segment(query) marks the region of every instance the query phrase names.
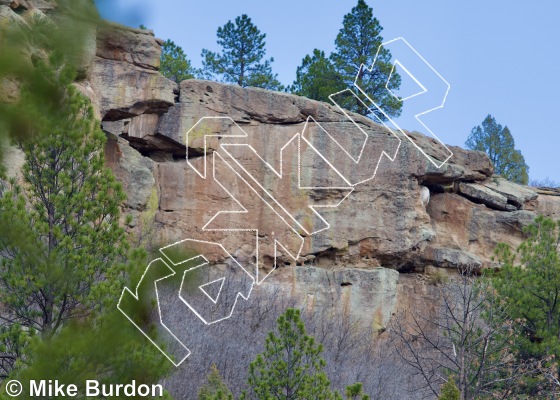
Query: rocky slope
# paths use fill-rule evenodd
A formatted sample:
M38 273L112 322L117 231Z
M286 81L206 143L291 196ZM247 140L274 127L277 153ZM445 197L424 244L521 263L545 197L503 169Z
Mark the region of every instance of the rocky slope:
M431 273L465 266L492 267L491 255L496 244L503 241L515 247L523 240L522 229L539 213L560 218L560 193L516 185L493 175L492 165L485 154L450 146L453 156L442 168L437 168L418 150L419 146L435 159L442 161L446 150L435 141L418 133L410 133L411 140L359 115L348 115L336 106L286 94L192 79L177 85L158 73L161 42L150 32L111 25L99 30L86 64L85 79L77 84L91 99L108 138L106 153L108 162L129 194L125 211L133 216L129 229L144 241L164 245L188 238L220 242L241 263L254 272L258 261L265 274L272 269L276 241L284 247L276 247L279 268L267 281L290 289L292 294L316 306L345 306L382 328L397 305L406 306L408 293L426 291L406 273ZM11 10L23 7L34 8L32 1L0 1L0 14L20 17ZM360 169L349 160L363 148L365 134L374 146L366 148ZM351 188L347 181L371 178L382 150L396 158L383 157L374 178ZM247 214L227 213L212 220L220 211L238 211L246 208ZM49 12L49 1L41 1L38 12ZM247 229L259 229L259 253L256 249L255 234ZM317 209L322 219L309 206L332 206ZM270 169L282 170L282 179ZM228 143L248 146L221 147ZM218 261L219 254L206 254ZM202 230L207 224L213 231ZM333 145L333 137L341 146Z

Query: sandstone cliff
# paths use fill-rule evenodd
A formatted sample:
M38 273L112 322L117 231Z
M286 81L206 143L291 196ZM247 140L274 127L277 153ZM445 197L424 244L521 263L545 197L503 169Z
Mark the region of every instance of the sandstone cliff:
M186 238L198 238L220 242L243 263L254 265L256 256L253 236L244 232L200 232L219 211L240 209L233 196L248 210L249 225L232 214L222 222L220 228L258 228L261 236L260 263L271 266L274 248L276 217L236 174L224 175L230 195L207 174L204 180L192 168L211 170L211 153L225 143L239 143L226 136L235 134L236 124L249 136L240 142L250 143L257 154L278 170L282 162L284 176L295 176L300 161L301 178L310 186L336 186L336 177L328 172L324 162L306 148L288 145L293 136L311 127L305 125L310 116L333 136L346 140L347 148L360 149L360 129L383 149L395 149L397 140L386 129L363 117L352 115L355 125L335 106L287 94L196 80L183 81L179 87L158 75L158 42L150 33L122 29L110 40L100 38L90 74L91 86L97 97L103 127L110 137L107 152L109 163L129 192L128 209L135 217L131 227L138 232L147 231L152 222L156 243L171 243ZM264 183L264 188L275 195L279 203L300 222L300 232L305 241L298 261L281 253L281 269L271 276L271 283L290 288L292 294L314 305L350 304L350 308L378 326L384 326L396 307L415 306L429 291L417 276L402 274L409 272L431 274L439 267L451 271L460 266L492 267L491 257L496 244L502 241L516 247L523 239L522 230L539 212L557 218L560 212L560 197L555 193L517 185L494 176L491 164L485 154L452 147L453 157L440 170L427 160L410 141L401 135L401 145L393 162L384 157L374 179L357 186L339 207L318 209L331 228L313 235L305 234L321 228L321 222L308 213L294 214L308 205L326 205L342 199L340 191L294 190L293 179L279 179L264 173L264 163L245 149L236 155L251 176ZM230 117L233 121L208 124L200 129L217 136L208 138L206 159L200 132L191 130L202 117ZM411 137L437 159L444 150L435 141L414 132ZM345 168L344 154L333 153L324 142L322 150L341 171ZM430 189L429 203L421 201L422 186ZM151 54L139 62L139 55Z
M287 94L196 80L183 81L179 87L157 74L157 56L149 66L136 64L132 55L143 51L148 33L129 30L129 48L119 47L132 53L108 57L108 41L99 41L90 76L91 87L96 95L104 129L110 136L107 152L110 164L130 193L127 206L139 222L143 212L154 206L150 201L155 190L157 194L157 242L169 243L194 235L219 211L231 209L232 199L211 180L200 177L186 162L185 134L203 117L230 117L250 136L240 141L251 144L256 152L272 164L279 163L280 151L296 133L302 133L309 115L332 135L350 137L355 148L360 146L357 128L362 129L382 146L395 147L386 129L363 117L351 115L358 125L353 125L340 110L331 105ZM307 239L301 256L318 264L323 257L332 261L366 267L382 266L405 271L423 271L427 266L454 267L468 263L488 267L493 248L499 241L517 245L522 239L521 230L539 211L552 216L558 213L557 196L514 184L492 175L492 165L483 153L451 147L454 155L444 167L437 169L400 133L402 141L395 161L384 158L374 179L356 187L341 206L331 210L320 210L332 228ZM337 195L308 190L306 201L289 196L283 180L271 180L265 189L278 194L281 203L292 211L302 204L321 204L321 195ZM315 158L308 157L317 164L307 164L301 178L310 183L332 183L334 179L324 175L325 165ZM235 126L229 123L209 126L210 134L221 137L208 144L208 155L230 136ZM243 198L245 189L240 182L233 185L239 192L238 200L257 209L254 214L266 215L265 203ZM202 145L192 142L190 146L191 164L203 169ZM443 152L433 140L413 132L412 137L436 155ZM245 157L251 175L264 179L263 168L250 156ZM283 151L283 166L297 165L295 146ZM427 205L421 202L421 186L429 187L430 197ZM261 230L272 221L257 221Z
M159 246L190 238L221 242L238 260L254 270L258 262L266 274L272 269L276 240L285 244L278 257L280 267L269 281L290 289L293 294L315 305L344 304L382 328L397 304L406 305L407 297L427 291L407 273L431 274L438 268L445 272L461 266L492 267L493 248L501 241L516 246L523 240L522 229L539 213L560 218L560 193L520 186L494 176L492 166L485 154L450 146L453 156L442 168L436 168L417 148L424 148L432 158L442 160L445 152L437 142L419 133L410 133L412 140L358 115L347 115L336 106L287 94L191 79L178 85L158 74L161 41L150 32L110 24L98 30L84 67L84 79L76 84L92 101L108 137L106 159L129 194L124 211L134 217L129 227L140 239ZM325 141L324 132L339 139L350 152L360 152L365 133L378 150L369 154L372 174L381 151L396 155L393 161L383 156L374 178L352 188L342 179L354 173L346 155ZM245 147L231 148L244 172L222 168L221 182L195 171L211 171L214 151L225 157L221 144L250 144L256 153ZM45 1L0 1L0 14L20 18L13 10L23 8L49 13L51 2ZM216 224L213 231L202 230L219 211L239 211L242 207L249 211L244 215L229 213ZM242 177L262 183L262 195L272 194L278 205L263 200ZM306 133L314 136L314 147L300 139L298 146L293 136ZM223 231L227 229L258 229L260 250L257 255L254 232ZM278 220L278 206L293 219L284 227ZM284 172L280 179L264 163ZM320 218L308 206L339 206L317 208ZM297 261L289 256L296 247ZM201 118L218 117L204 120L202 125L196 125Z

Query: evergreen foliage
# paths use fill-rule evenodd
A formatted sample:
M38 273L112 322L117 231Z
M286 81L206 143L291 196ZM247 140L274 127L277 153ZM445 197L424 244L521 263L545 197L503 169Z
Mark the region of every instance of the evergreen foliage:
M400 87L401 79L397 73L393 73L389 82L389 77L393 68L390 51L381 46L384 40L381 36L382 27L377 19L373 15L373 9L363 0L358 0L358 4L343 18L343 26L337 36L335 42L336 49L330 57L336 69L342 78L346 88L353 88L355 81L368 95L390 117L399 117L403 104L385 88L388 81L388 88L394 91ZM344 107L362 115L368 115L372 112L355 98L349 97ZM381 120L386 119L384 115L377 110L372 111ZM369 70L373 64L373 70Z
M252 86L272 90L283 90L282 86L277 79L277 75L272 73L271 65L274 58L265 59L266 34L262 34L247 15L243 14L235 19L235 22L229 21L217 30L218 43L222 49L222 53L217 53L204 49L202 53L204 73L211 78L218 78L225 82L236 84L243 87Z
M346 87L342 77L335 68L331 60L325 56L324 52L314 48L312 56L308 55L302 60L302 64L297 69L296 76L296 80L289 89L294 94L316 100L328 102L329 96L345 89Z
M494 173L503 177L516 183L525 185L528 184L528 173L529 169L520 150L515 149L515 141L508 127L497 123L496 119L489 114L480 125L473 128L465 144L468 149L482 151L488 155L494 167Z
M162 50L160 68L160 73L169 79L179 83L184 80L195 78L195 70L192 66L190 61L187 59L186 55L181 47L177 45L172 41L168 39L162 46Z

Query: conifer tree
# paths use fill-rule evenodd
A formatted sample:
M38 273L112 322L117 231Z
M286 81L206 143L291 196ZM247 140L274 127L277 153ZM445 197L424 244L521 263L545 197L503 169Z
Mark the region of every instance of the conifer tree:
M550 367L550 371L545 374L555 378L557 382L560 371L556 360L560 357L560 287L560 222L543 216L538 216L533 223L525 228L527 238L514 252L505 244L500 244L497 250L497 258L502 267L499 271L492 275L492 282L497 292L504 302L508 314L513 320L518 321L518 335L514 350L523 359L539 360L544 367Z
M155 383L168 371L165 359L155 348L147 345L134 327L114 307L131 273L145 263L145 252L141 249L130 250L121 223L120 207L126 195L112 173L104 164L105 135L100 129L89 101L71 85L73 75L64 68L54 70L44 64L43 69L62 91L58 105L60 112L50 116L41 115L42 127L27 138L21 139L16 143L25 156L22 184L13 181L3 187L0 199L0 324L0 379L11 377L22 380L53 378L76 384L86 375L104 382L120 383L128 378L147 383Z
M343 25L335 40L336 49L330 57L338 72L342 77L347 88L353 88L355 81L384 111L390 117L399 116L403 104L387 90L386 86L393 67L390 52L381 46L383 42L381 35L382 28L377 18L373 18L373 9L363 0L358 0L358 4L349 13L344 16ZM349 97L347 104L342 104L345 108L363 115L368 115L372 112L355 98ZM394 72L388 84L389 89L396 91L400 86L400 76ZM381 119L385 119L382 113L373 109L374 114ZM372 65L377 55L377 61ZM361 65L367 67L361 69ZM373 69L369 70L373 65Z
M55 119L43 127L44 132L19 142L18 147L26 154L23 169L24 186L13 185L0 198L0 217L2 232L0 247L2 258L0 269L0 299L5 311L1 316L4 321L19 324L29 330L37 332L45 339L51 338L68 319L88 316L104 299L99 290L103 278L119 275L126 250L123 228L119 226L120 206L125 197L123 190L109 169L105 168L103 150L105 136L98 127L89 101L68 84L63 104L68 117L64 120Z
M314 48L313 55L308 55L302 60L302 64L297 69L296 76L296 80L289 89L292 93L300 96L304 96L311 99L328 102L329 96L345 89L346 87L341 75L338 73L330 59L326 57L324 52Z
M345 393L348 400L370 400L369 396L363 393L363 384L361 383L356 383L356 384L346 387L346 391Z
M235 19L235 22L229 21L217 30L218 43L222 48L222 53L217 53L204 49L202 53L204 72L211 78L218 78L225 82L238 84L243 87L250 86L273 90L283 90L282 86L277 79L277 75L272 73L271 65L274 59L264 59L266 52L265 48L266 44L265 39L267 34L262 34L247 15L243 14Z
M525 185L528 184L528 173L529 169L520 150L515 149L515 141L508 127L497 123L496 119L489 114L480 125L473 128L465 144L468 149L482 151L488 155L494 167L494 173L514 182Z
M226 400L233 399L233 396L227 386L224 382L222 377L216 365L212 365L209 375L208 375L206 384L201 387L198 393L198 400Z
M160 69L161 74L169 79L179 83L184 80L195 78L195 70L192 66L190 61L187 59L186 55L181 47L177 45L169 39L163 44L162 49Z
M441 389L440 393L438 397L438 400L460 400L461 398L461 394L454 381L451 377L441 386Z
M335 397L330 388L330 383L323 369L326 363L321 357L322 345L316 344L314 338L307 335L304 324L300 316L300 311L295 309L289 309L277 319L277 332L270 332L265 343L265 351L257 356L255 360L250 364L248 382L251 389L249 398L264 400L276 399L281 400L312 399L331 399Z

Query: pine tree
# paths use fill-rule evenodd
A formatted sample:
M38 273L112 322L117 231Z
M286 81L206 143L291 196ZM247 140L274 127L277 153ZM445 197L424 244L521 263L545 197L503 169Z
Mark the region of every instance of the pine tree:
M52 126L45 126L43 134L18 142L25 155L23 174L25 184L21 187L15 185L0 198L0 219L3 229L0 249L3 257L0 269L0 300L8 313L1 318L12 323L17 321L29 329L38 331L44 339L52 337L67 319L88 315L102 299L96 297L100 279L123 267L119 261L125 254L124 230L119 226L119 206L126 196L111 172L104 165L103 146L106 137L97 126L90 103L69 84L63 105L68 115L65 121L54 120Z
M233 399L233 396L227 386L224 382L222 377L216 365L212 365L209 375L208 375L206 384L201 387L198 393L198 400L226 400Z
M89 101L78 93L70 83L66 82L66 89L59 106L66 116L63 120L57 117L43 120L42 132L17 142L25 155L25 163L22 169L24 182L21 186L12 181L10 187L5 187L0 200L0 301L0 379L9 377L26 382L32 379L57 379L68 384L81 381L84 375L105 383L120 383L134 379L139 383L155 383L169 371L168 363L158 350L146 344L135 328L114 307L131 272L145 263L145 250L128 248L124 230L120 225L120 207L125 197L122 188L104 162L105 135L99 128ZM59 79L67 75L52 73Z
M369 396L363 393L363 384L361 383L356 383L356 384L346 387L346 395L348 400L369 400L370 398Z
M74 384L83 380L84 376L104 382L122 383L133 379L143 383L156 383L168 370L168 362L157 350L145 343L135 328L126 321L115 305L131 271L145 262L145 250L129 248L121 222L120 208L125 195L112 173L104 164L104 135L95 119L91 103L74 89L73 82L79 75L87 37L97 29L98 18L93 2L86 0L57 0L57 8L48 18L31 16L23 28L13 25L0 27L0 41L4 40L0 54L0 82L7 74L18 83L17 100L0 104L0 131L9 133L26 158L22 170L23 182L13 180L0 183L0 327L0 380L9 377L23 381L45 379L57 379ZM33 62L25 59L32 54Z
M222 53L217 53L204 49L202 53L204 72L213 78L218 78L225 82L234 83L244 87L250 86L273 90L283 90L282 86L277 79L277 75L272 73L271 64L275 59L262 60L266 55L265 44L266 34L262 34L247 15L243 14L235 19L235 23L229 21L222 27L218 28L217 33L218 39L217 43L222 47Z
M324 52L314 48L312 56L308 55L302 60L302 64L297 69L296 76L296 80L290 88L290 91L294 94L316 100L328 102L329 96L345 89L346 86L342 78L335 68L331 60L326 57Z
M461 398L461 394L454 381L451 377L441 386L441 390L440 393L438 397L439 400L460 400Z
M169 79L179 83L184 80L195 78L195 70L192 66L186 55L181 47L177 45L172 41L168 39L162 46L160 69L161 74Z
M257 356L255 360L250 364L248 383L251 389L249 398L264 400L333 399L335 395L330 389L330 383L323 369L326 363L321 357L322 345L316 344L314 339L306 334L305 326L300 316L300 311L295 309L289 309L277 319L277 331L269 333L265 343L265 351Z
M1 313L0 343L3 351L13 358L2 366L6 374L17 361L23 361L26 347L35 336L48 342L71 320L88 318L98 313L103 307L112 306L124 283L125 261L128 249L123 228L119 226L120 206L125 197L123 190L109 169L105 168L103 150L105 136L98 127L89 101L82 96L67 82L64 96L59 106L67 116L63 120L57 115L49 119L44 117L42 130L29 138L20 140L17 145L25 153L25 163L22 171L24 183L21 187L13 181L3 191L0 203L0 302L3 306ZM60 78L67 75L50 72Z
M497 258L503 268L493 275L492 282L498 293L505 302L507 311L513 320L521 322L517 345L522 357L530 357L543 360L552 358L552 362L560 357L560 339L558 335L560 331L560 279L560 221L556 222L543 216L538 216L533 223L525 228L527 238L518 248L516 252L512 252L508 245L502 243L497 250ZM560 369L556 367L556 377L560 373Z
M373 17L373 11L364 0L358 0L358 4L349 13L344 16L343 26L335 40L336 49L331 58L338 72L342 77L347 88L354 88L354 81L380 106L389 117L398 117L403 104L386 90L387 82L393 68L390 51L381 47L383 39L380 35L382 28L378 20ZM370 115L370 110L354 98L350 97L347 103L342 105L350 110L363 115ZM389 89L396 91L400 86L400 76L394 72L388 85ZM374 110L374 114L381 119L386 119L381 112ZM367 70L373 65L378 49L380 49L377 59L372 71ZM361 65L367 67L361 69Z
M24 366L14 370L8 379L16 379L23 383L25 395L19 397L32 399L27 391L30 380L57 380L62 384L68 385L83 382L84 378L96 380L101 384L121 384L135 381L137 385L145 384L149 385L159 383L163 377L172 371L172 365L159 351L142 337L134 326L128 322L116 308L112 305L95 318L88 318L79 321L75 320L68 322L50 341L32 340L25 354ZM164 393L164 399L171 399L168 394Z
M514 182L525 185L528 184L528 173L529 169L520 150L515 149L515 142L511 133L508 127L497 123L496 119L489 114L483 121L481 126L477 126L473 128L465 144L468 149L482 151L488 155L494 167L494 173Z

